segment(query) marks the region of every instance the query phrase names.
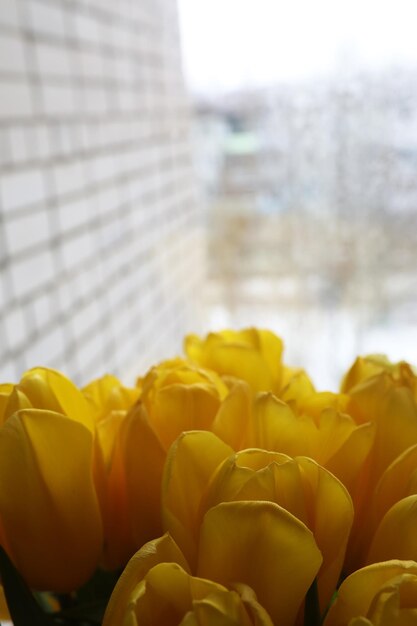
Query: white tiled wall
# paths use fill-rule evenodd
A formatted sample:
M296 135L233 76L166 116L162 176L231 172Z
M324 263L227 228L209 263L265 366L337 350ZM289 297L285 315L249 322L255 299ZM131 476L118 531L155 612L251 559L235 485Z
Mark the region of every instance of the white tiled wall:
M0 382L18 378L24 369L41 363L62 369L81 383L108 370L124 376L178 350L182 334L199 326L199 291L203 280L202 223L195 191L188 136L189 112L182 81L176 0L0 0Z

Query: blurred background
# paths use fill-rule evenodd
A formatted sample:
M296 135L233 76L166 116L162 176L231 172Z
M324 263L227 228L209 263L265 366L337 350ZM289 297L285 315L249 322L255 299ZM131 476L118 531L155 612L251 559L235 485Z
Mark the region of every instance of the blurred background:
M385 352L392 358L417 362L417 51L415 40L417 8L413 0L313 0L24 0L0 0L0 380L13 382L27 368L41 363L63 370L80 384L109 370L129 381L155 361L180 352L184 333L250 325L269 327L285 338L285 362L306 367L319 387L335 389L342 373L358 353Z

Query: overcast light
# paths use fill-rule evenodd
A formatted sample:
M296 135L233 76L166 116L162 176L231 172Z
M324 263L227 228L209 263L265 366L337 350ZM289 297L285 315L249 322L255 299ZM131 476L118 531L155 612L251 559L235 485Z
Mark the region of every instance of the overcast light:
M384 66L417 63L416 27L417 19L417 2L413 0L284 0L179 0L185 72L188 84L193 91L206 92L231 89L241 86L269 84L279 81L295 80L341 70L349 66Z

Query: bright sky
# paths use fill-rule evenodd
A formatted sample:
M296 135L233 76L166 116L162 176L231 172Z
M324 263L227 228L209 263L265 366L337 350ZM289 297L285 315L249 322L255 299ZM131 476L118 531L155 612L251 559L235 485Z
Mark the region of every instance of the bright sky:
M347 66L384 66L396 64L412 64L417 68L417 0L179 0L185 74L190 88L197 92L210 92L231 89L241 86L269 84L283 80L295 80L344 70Z

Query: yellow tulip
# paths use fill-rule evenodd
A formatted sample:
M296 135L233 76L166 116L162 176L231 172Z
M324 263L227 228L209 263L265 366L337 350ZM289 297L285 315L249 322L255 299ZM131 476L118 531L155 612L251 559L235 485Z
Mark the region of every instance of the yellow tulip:
M181 359L174 359L153 367L141 381L141 392L140 399L146 410L153 429L166 451L181 432L188 430L201 429L209 430L223 398L227 395L228 389L216 373L197 367Z
M125 624L163 626L169 623L204 626L208 624L223 626L272 626L272 622L264 609L259 605L253 592L244 585L236 585L238 591L231 591L215 582L191 576L187 564L178 548L169 536L165 535L143 547L131 560L117 583L109 602L102 626L120 626Z
M128 560L137 548L132 532L127 497L127 487L125 453L126 439L129 435L129 419L126 411L112 411L97 422L94 453L94 477L103 525L104 543L101 564L105 569L113 570L124 566Z
M312 460L304 457L293 459L283 454L253 449L230 455L226 445L209 432L190 432L181 435L170 451L166 465L163 487L163 510L165 526L179 545L193 568L201 556L201 530L205 514L221 503L240 501L255 502L266 501L275 503L293 515L312 531L317 545L323 556L323 564L318 574L319 591L322 608L326 606L336 586L340 575L353 516L352 504L346 488L331 474Z
M138 399L140 392L139 388L128 388L122 385L116 376L106 375L89 383L82 391L90 405L95 424L94 477L103 523L104 541L101 565L107 569L116 569L124 565L136 549L136 545L133 541L129 518L126 489L125 465L123 457L127 423L126 417L128 411Z
M176 544L168 534L147 544L131 559L113 591L104 617L103 626L115 626L151 624L155 626L168 624L230 626L270 626L274 623L283 626L293 625L305 594L320 566L321 558L311 534L304 525L275 504L263 502L245 503L225 503L212 509L204 519L197 575L192 575L187 562Z
M19 571L32 588L63 592L76 589L90 578L98 563L102 546L102 528L99 508L92 475L93 440L91 432L78 421L72 420L60 414L40 409L24 409L9 417L0 430L0 532L3 544Z
M93 432L93 415L90 406L80 390L62 373L49 368L38 367L27 371L17 385L2 385L0 389L0 413L3 404L3 422L16 412L23 409L31 408L47 410L63 414L73 420L81 423ZM6 387L8 394L4 393ZM5 396L7 394L7 402Z
M417 443L417 406L412 389L403 379L398 380L385 372L366 380L349 391L350 400L348 410L358 423L372 421L376 427L371 466L371 479L374 483L393 460L410 446Z
M351 537L346 566L346 571L353 571L359 565L396 558L401 559L409 558L417 560L417 543L415 539L414 527L417 522L417 478L416 474L417 460L417 444L406 450L387 468L367 499L366 506L362 519L364 523L356 525Z
M277 396L291 406L296 405L303 399L309 397L315 393L315 388L311 380L305 371L301 370L290 370L289 368L285 368L286 377L284 377L282 388Z
M194 431L180 436L171 448L165 465L162 489L162 513L165 528L169 529L172 536L178 544L191 567L195 569L197 561L198 544L200 528L203 514L201 510L202 498L208 487L212 476L223 461L233 454L233 449L222 441L212 433Z
M373 564L356 571L345 580L338 591L336 601L331 607L324 622L324 626L410 626L417 623L417 563L413 561L406 561L392 560Z
M97 422L106 417L113 411L127 411L135 403L139 396L140 390L137 388L130 388L126 387L114 376L108 374L91 382L81 390L91 405L94 416Z
M147 413L142 404L138 403L127 415L121 434L120 445L120 465L122 466L125 494L126 517L133 547L137 549L147 541L161 534L162 530L161 510L160 499L163 468L166 456L166 452L153 428Z
M102 564L107 570L123 566L139 546L162 533L160 498L162 473L167 451L172 441L184 430L191 428L209 428L221 402L228 389L216 374L196 367L180 359L172 359L152 368L140 381L137 390L124 389L116 378L107 376L91 383L83 391L95 408L95 480L103 521L105 537ZM137 395L139 399L132 404Z
M405 530L413 524L414 509L409 500L403 500L408 496L415 495L413 491L407 493L402 488L401 472L395 471L396 460L401 459L410 447L417 445L417 403L415 397L415 384L417 379L408 365L403 363L392 365L382 361L357 361L347 376L344 384L349 400L347 409L357 423L366 426L366 422L372 424L374 431L374 439L367 459L353 484L349 487L355 507L355 519L349 544L346 571L351 572L372 561L393 558L417 558L417 554L406 551L413 549L413 542ZM383 500L388 498L386 488L390 480L393 485L389 489L389 505L382 509L375 499ZM386 482L386 472L391 478ZM391 465L395 468L392 474Z
M87 427L93 435L93 448L92 471L104 528L104 537L102 565L111 569L124 565L137 546L132 541L127 518L126 491L124 480L124 463L121 458L122 450L118 438L118 432L123 422L128 409L133 405L139 394L139 389L129 389L123 386L116 377L107 375L90 383L81 391L66 377L61 373L51 369L38 367L26 372L17 385L1 385L0 390L0 410L3 414L3 421L22 409L33 408L57 412Z
M417 377L412 368L409 364L403 361L396 363L391 363L385 355L371 355L364 357L358 357L346 374L343 379L341 387L342 392L348 393L356 386L380 374L385 373L389 374L393 379L399 383L409 387L413 390L413 395L417 400Z
M131 557L116 585L111 596L107 606L103 622L103 626L118 626L122 624L126 613L129 609L130 601L133 598L136 587L140 584L148 571L155 566L161 563L175 563L181 566L185 571L189 572L189 567L184 557L178 547L169 535L168 534L153 540L145 545Z
M182 431L193 429L209 429L223 398L227 393L227 387L216 374L194 366L181 359L173 359L151 369L140 382L140 400L123 416L115 414L99 422L97 429L100 445L104 478L100 482L105 485L100 491L105 494L101 497L106 536L105 561L106 568L124 564L133 551L162 532L160 496L163 468L169 447Z
M212 581L190 575L187 565L173 543L169 545L169 537L162 537L143 548L132 558L118 582L110 599L104 620L103 626L165 626L169 624L180 624L187 626L274 626L266 612L257 601L252 590L242 585L238 587L240 594Z
M311 532L303 523L290 513L275 503L262 501L239 501L222 503L210 509L205 515L201 526L197 568L197 575L214 580L228 587L237 582L249 585L255 592L260 603L268 612L274 624L283 626L292 625L301 607L306 593L318 573L322 561L322 557Z
M281 360L283 347L281 340L270 331L250 328L239 331L227 330L216 333L210 333L204 340L195 335L189 335L185 340L185 350L188 357L197 364L215 371L222 375L230 376L247 381L254 391L272 391L276 393L281 388L283 380L283 368Z
M290 456L309 456L337 476L349 490L354 486L371 449L374 435L374 426L370 423L358 425L352 417L336 409L341 406L346 402L335 394L309 394L293 408L270 393L252 394L247 384L241 382L234 385L229 394L223 402L212 424L212 431L235 450L254 447L284 453Z

